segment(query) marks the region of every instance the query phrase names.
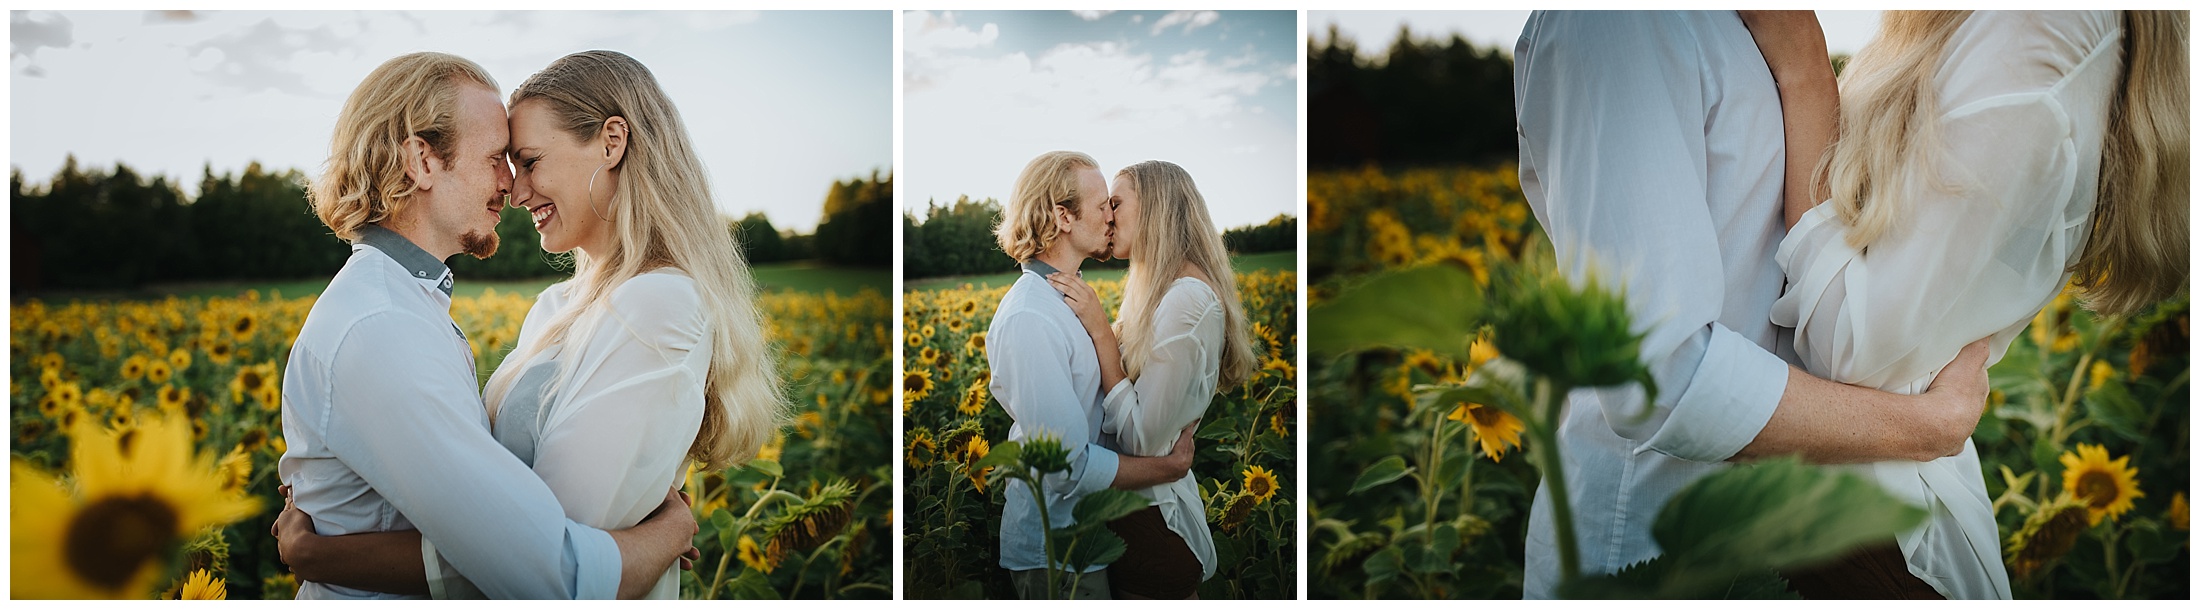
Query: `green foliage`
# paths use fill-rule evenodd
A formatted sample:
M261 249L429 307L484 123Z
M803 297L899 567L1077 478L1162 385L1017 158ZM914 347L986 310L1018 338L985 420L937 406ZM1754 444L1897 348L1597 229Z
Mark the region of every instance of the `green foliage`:
M828 193L824 206L824 216L818 225L812 247L819 258L833 264L884 267L892 264L892 223L893 179L891 175L882 176L875 171L868 177L835 182Z
M1513 116L1512 59L1506 49L1478 47L1454 33L1448 39L1422 38L1401 24L1396 42L1377 58L1362 57L1356 43L1332 25L1325 35L1310 36L1307 54L1309 164L1318 168L1376 163L1405 165L1486 161L1516 157L1518 144L1509 118Z
M1297 248L1298 221L1288 215L1280 214L1263 224L1234 228L1225 231L1223 237L1226 248L1234 254L1245 254L1265 252L1295 252Z

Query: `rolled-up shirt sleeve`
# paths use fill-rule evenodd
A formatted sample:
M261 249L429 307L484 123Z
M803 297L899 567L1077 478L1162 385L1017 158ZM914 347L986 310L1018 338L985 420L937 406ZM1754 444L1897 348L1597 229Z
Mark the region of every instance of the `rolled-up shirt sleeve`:
M1517 71L1522 155L1522 188L1542 195L1537 211L1566 275L1579 279L1594 271L1599 280L1623 289L1636 332L1646 333L1639 350L1660 391L1646 408L1635 392L1602 391L1596 401L1614 433L1638 443L1637 451L1654 451L1690 461L1724 461L1752 441L1772 415L1785 388L1787 364L1776 355L1717 321L1727 298L1718 227L1707 202L1706 94L1697 45L1669 43L1695 33L1663 17L1591 14L1545 18L1529 26L1569 31L1522 37L1534 47Z
M452 373L469 369L455 350L421 350L420 346L455 340L430 333L456 333L447 321L431 321L400 312L384 312L364 318L346 334L332 362L331 403L324 429L347 431L329 435L328 449L416 526L431 547L489 597L519 599L578 598L605 599L615 597L621 573L621 555L608 533L567 519L558 500L536 474L492 438L471 377Z
M987 345L992 377L989 387L1028 439L1041 433L1058 438L1069 451L1069 470L1047 475L1045 482L1050 501L1059 501L1109 488L1118 470L1119 456L1113 451L1090 441L1096 437L1084 404L1072 389L1070 338L1065 330L1034 312L1012 311L996 322Z

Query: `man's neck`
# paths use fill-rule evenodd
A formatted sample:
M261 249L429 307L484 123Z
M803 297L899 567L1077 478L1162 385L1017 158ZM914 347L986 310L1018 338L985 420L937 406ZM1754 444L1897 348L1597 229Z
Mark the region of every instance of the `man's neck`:
M400 222L393 219L378 224L386 229L396 233L440 261L447 261L458 252L456 240L438 240L428 239L430 233L418 223Z
M1086 257L1071 251L1066 241L1057 241L1051 248L1035 257L1036 261L1046 264L1059 271L1077 272Z

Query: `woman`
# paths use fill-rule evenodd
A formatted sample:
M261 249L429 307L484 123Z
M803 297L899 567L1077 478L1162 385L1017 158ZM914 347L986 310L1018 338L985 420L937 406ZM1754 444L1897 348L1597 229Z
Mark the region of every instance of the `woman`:
M2090 308L2106 314L2128 314L2181 291L2186 280L2188 180L2185 12L2088 12L1898 12L1888 14L1876 39L1854 58L1841 78L1836 123L1831 100L1794 96L1790 84L1832 79L1822 45L1814 58L1785 42L1820 34L1751 24L1781 87L1789 126L1789 202L1826 202L1814 207L1790 205L1791 230L1777 252L1789 286L1771 314L1775 323L1795 328L1795 346L1808 371L1834 380L1902 393L1920 393L1965 344L1987 335L1993 361L2073 276ZM1787 575L1804 596L1906 595L1975 598L2010 598L1994 514L1975 448L1967 444L1959 454L1929 462L1884 462L1856 467L1903 501L1927 509L1927 521L1878 549L1867 548L1826 568ZM1823 158L1794 152L1821 150L1808 135L1814 125L1833 124ZM1817 193L1798 193L1794 186L1813 184Z
M1200 418L1218 389L1240 386L1258 367L1227 251L1191 178L1180 166L1162 161L1144 161L1117 173L1111 198L1116 220L1112 256L1132 261L1124 281L1121 324L1110 328L1106 311L1093 289L1074 275L1058 272L1047 278L1061 292L1093 338L1102 368L1102 387L1109 388L1103 407L1102 432L1115 437L1120 451L1139 456L1168 455L1180 431ZM1138 491L1154 504L1108 525L1127 544L1123 556L1108 566L1110 591L1116 598L1195 599L1197 585L1215 572L1216 561L1195 474L1188 473L1182 480Z
M620 52L591 51L565 56L529 79L513 93L510 104L511 154L515 175L511 204L531 211L545 251L574 253L575 277L545 289L525 319L517 345L492 374L484 394L494 436L545 480L573 520L609 531L640 523L680 481L689 460L720 469L752 458L781 420L779 386L747 266L727 233L677 110L644 66ZM345 557L345 564L309 567L334 582L375 574L417 574L438 597L479 596L447 566L433 561L420 572L422 554L378 556L364 536L418 537L417 531L291 540L311 533L284 531L286 544L359 545L311 555ZM678 569L668 569L646 598L675 600L679 593Z

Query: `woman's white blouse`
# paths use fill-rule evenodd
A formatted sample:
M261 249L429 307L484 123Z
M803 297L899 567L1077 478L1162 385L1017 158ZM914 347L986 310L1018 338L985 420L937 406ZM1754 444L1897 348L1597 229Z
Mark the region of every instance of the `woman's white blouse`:
M568 341L586 340L585 348L575 351L564 345L548 346L528 362L503 361L492 376L492 384L518 374L497 409L492 428L494 437L530 465L555 494L570 520L611 531L635 526L660 504L682 475L687 453L699 430L704 410L704 382L713 352L695 281L675 270L662 270L634 277L612 291L606 307L583 313L568 333ZM546 288L527 316L512 354L525 353L540 337L545 326L569 305L570 281ZM429 580L438 598L467 597L470 586L452 580L456 573L429 561ZM678 599L678 569L674 566L651 589L648 599Z
M1105 396L1102 433L1115 436L1121 453L1149 457L1168 455L1183 428L1201 417L1213 399L1219 380L1226 325L1225 310L1211 286L1197 279L1184 277L1169 284L1152 317L1152 350L1137 380L1120 380ZM1212 576L1216 568L1215 554L1195 473L1189 473L1177 481L1136 491L1159 507L1168 529L1182 537L1203 566L1202 580Z
M2066 267L2079 252L2090 227L2108 111L2121 64L2121 18L2117 12L1980 12L1970 17L1953 36L1938 74L1940 135L1932 156L1941 186L1909 189L1911 211L1904 221L1860 251L1846 244L1846 227L1824 204L1808 212L1782 242L1776 258L1790 279L1771 316L1776 324L1793 327L1797 352L1810 372L1830 379L1905 394L1922 393L1965 344L1991 335L1990 362L2000 360L2011 341L2067 281ZM1950 598L2008 598L2011 594L2001 556L1999 535L1976 450L1968 441L1960 455L1927 462L1884 462L1856 467L1897 496L1930 512L1925 525L1897 537L1910 571Z

